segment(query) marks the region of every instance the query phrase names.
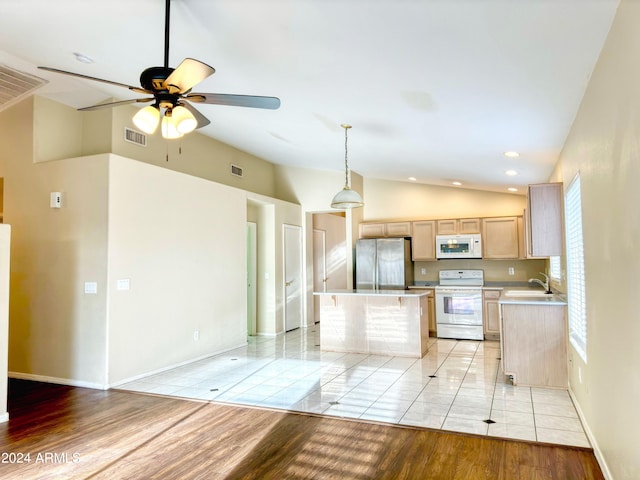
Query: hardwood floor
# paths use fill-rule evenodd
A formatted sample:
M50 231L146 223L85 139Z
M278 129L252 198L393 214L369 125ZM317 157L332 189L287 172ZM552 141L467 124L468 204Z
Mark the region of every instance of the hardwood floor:
M113 391L102 391L10 379L9 400L10 421L0 425L0 479L208 479L409 479L604 479L591 450L538 444L317 416Z

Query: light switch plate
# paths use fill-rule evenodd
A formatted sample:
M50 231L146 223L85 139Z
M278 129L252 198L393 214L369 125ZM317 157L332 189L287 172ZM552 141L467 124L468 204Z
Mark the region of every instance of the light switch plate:
M50 195L50 208L61 208L61 196L62 196L61 192L51 192Z
M119 279L118 278L116 288L117 286L117 290L122 291L126 291L130 290L130 279L126 278L128 279Z
M84 285L84 293L87 294L96 294L97 292L97 282L85 282Z

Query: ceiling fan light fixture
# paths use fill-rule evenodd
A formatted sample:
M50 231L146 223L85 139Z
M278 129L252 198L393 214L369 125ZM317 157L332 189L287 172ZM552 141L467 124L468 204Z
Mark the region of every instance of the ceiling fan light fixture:
M172 109L171 115L176 129L180 134L186 134L191 132L196 129L197 125L197 121L193 114L189 110L183 106L179 105Z
M349 209L362 207L364 204L360 194L350 188L350 173L348 164L347 135L348 129L352 128L352 126L347 124L342 124L341 127L345 129L345 184L342 190L337 193L332 200L331 207L337 209Z
M160 112L158 107L151 105L139 110L134 116L132 120L136 127L148 134L153 134L156 130L160 121Z
M179 132L176 127L177 127L173 117L168 110L162 120L162 125L161 129L163 138L168 139L175 139L183 137L183 133Z

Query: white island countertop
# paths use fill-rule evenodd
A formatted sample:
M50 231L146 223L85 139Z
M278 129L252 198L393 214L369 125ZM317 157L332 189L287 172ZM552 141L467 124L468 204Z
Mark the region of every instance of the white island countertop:
M430 292L418 289L414 290L387 289L335 289L324 292L314 292L314 295L345 295L368 296L391 296L414 297L427 296L433 294Z

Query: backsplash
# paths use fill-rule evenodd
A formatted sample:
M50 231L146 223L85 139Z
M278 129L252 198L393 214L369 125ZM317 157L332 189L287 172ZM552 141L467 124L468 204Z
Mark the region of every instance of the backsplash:
M546 272L548 261L544 259L528 260L492 260L470 259L453 259L449 260L414 262L414 282L427 281L438 281L439 270L456 269L480 269L484 270L484 282L490 282L500 281L511 282L525 282L534 277L540 277L539 272ZM509 275L509 268L514 268L514 275Z

